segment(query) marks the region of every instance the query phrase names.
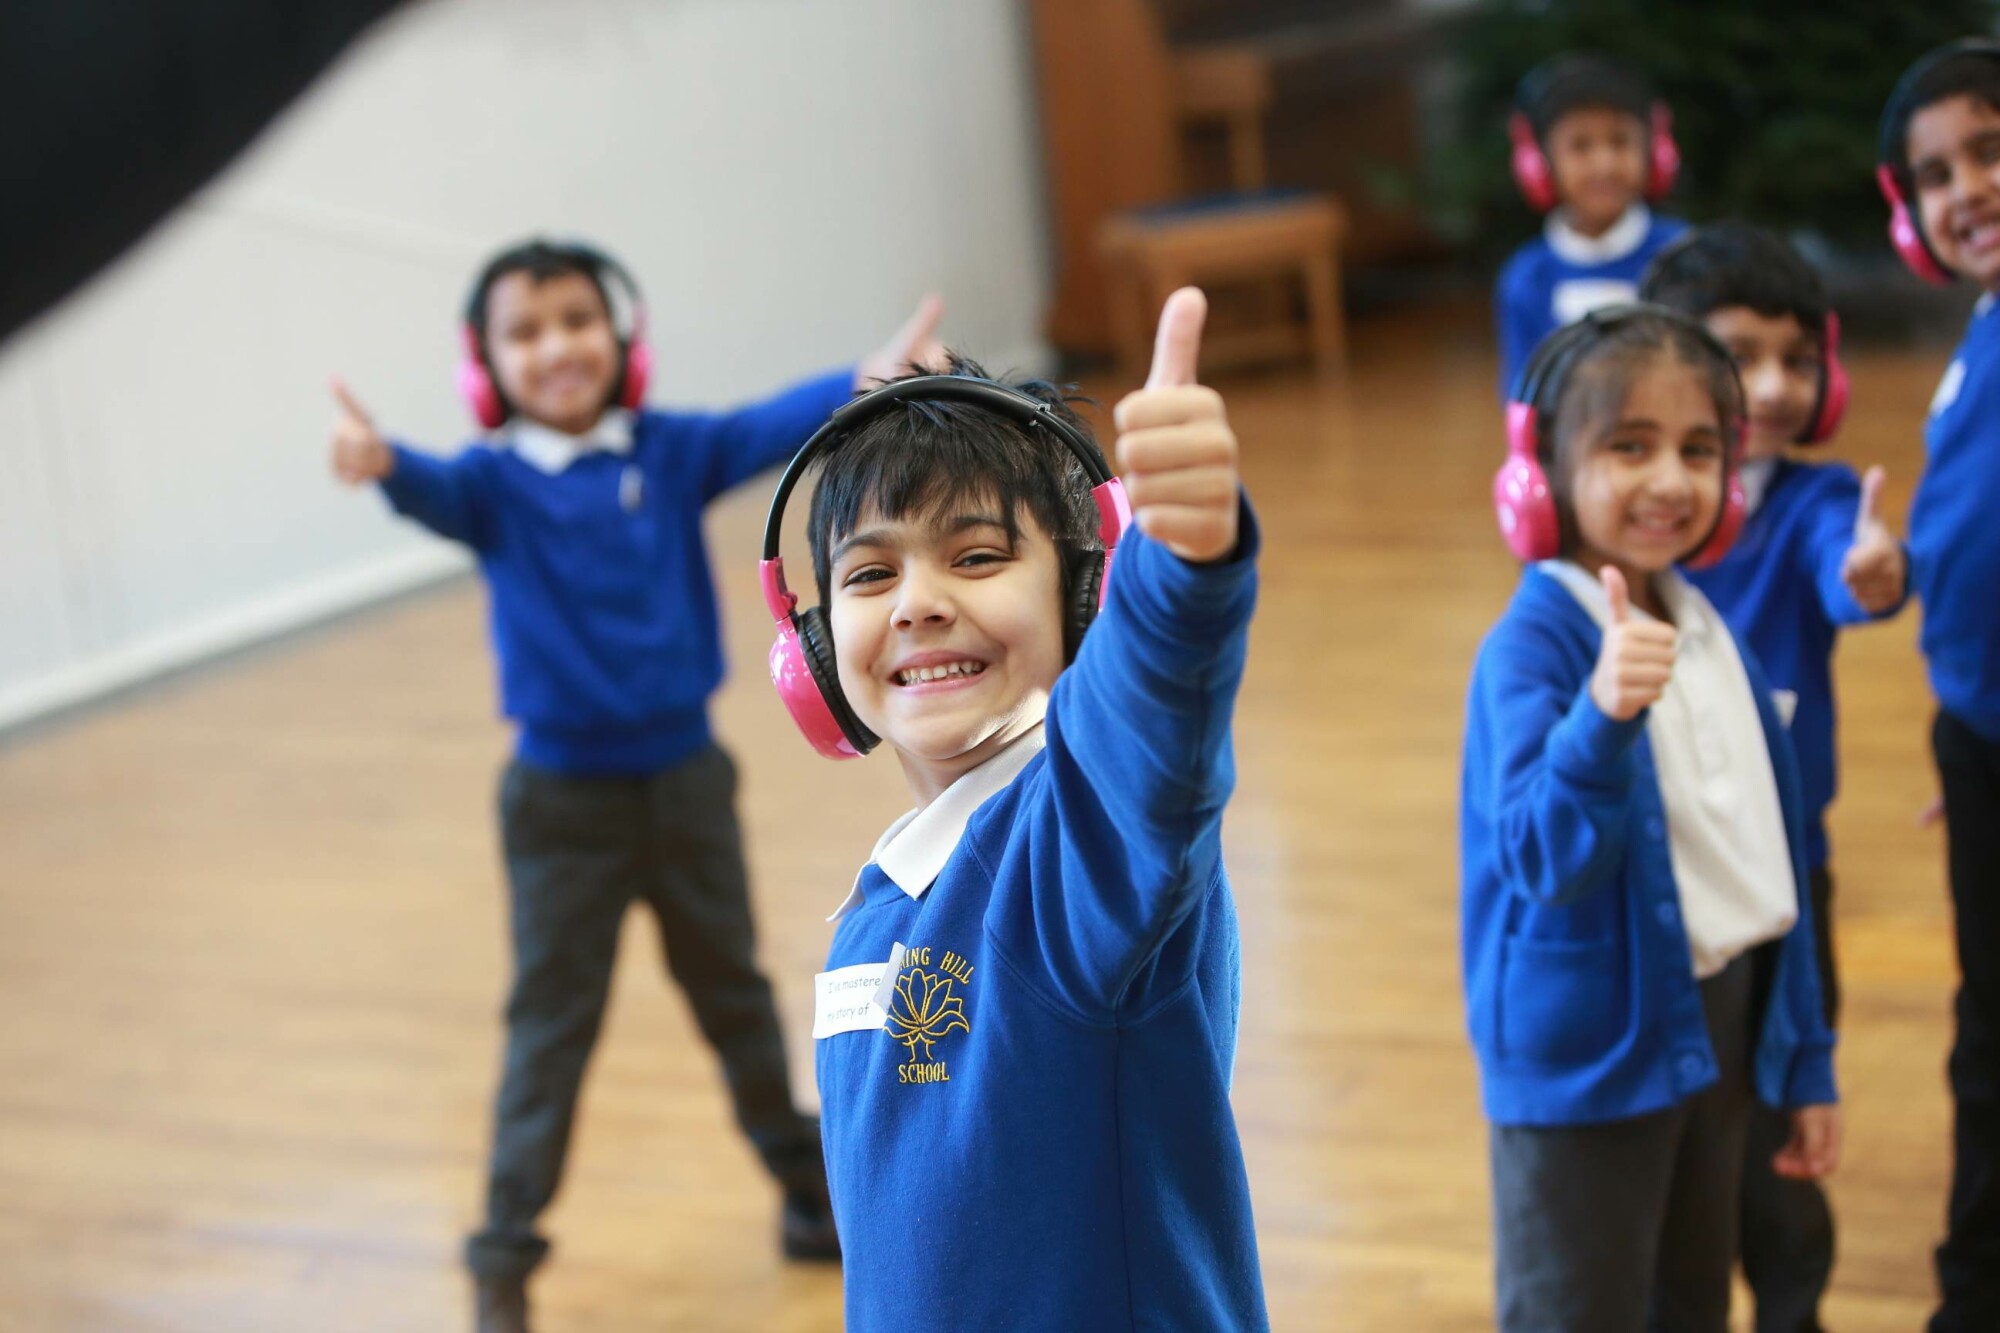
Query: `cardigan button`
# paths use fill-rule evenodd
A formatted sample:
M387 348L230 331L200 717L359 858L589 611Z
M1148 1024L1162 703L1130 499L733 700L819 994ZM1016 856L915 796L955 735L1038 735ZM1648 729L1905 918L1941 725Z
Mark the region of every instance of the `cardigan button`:
M1664 822L1657 816L1647 818L1645 825L1645 831L1650 838L1657 840L1663 837L1665 830Z
M1678 1068L1683 1078L1691 1081L1701 1077L1706 1071L1706 1062L1700 1054L1689 1053L1679 1057Z
M1655 914L1658 921L1661 925L1669 927L1676 925L1679 914L1675 903L1663 902L1656 905Z

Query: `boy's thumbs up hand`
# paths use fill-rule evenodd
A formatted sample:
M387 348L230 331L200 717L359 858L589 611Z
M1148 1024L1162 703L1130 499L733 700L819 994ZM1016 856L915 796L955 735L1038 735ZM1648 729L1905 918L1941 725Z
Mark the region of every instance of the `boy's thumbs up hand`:
M1842 564L1842 579L1857 603L1873 616L1893 609L1903 599L1907 575L1907 562L1902 548L1879 517L1880 495L1885 476L1883 467L1871 467L1864 476L1853 541Z
M1633 617L1628 589L1623 573L1614 566L1605 566L1599 575L1610 603L1611 619L1604 632L1600 657L1589 687L1593 702L1609 718L1623 723L1636 717L1660 698L1671 676L1676 654L1676 630L1669 624Z
M914 311L883 346L868 354L857 364L854 385L857 391L874 388L890 380L913 373L932 373L942 371L948 362L948 351L935 335L945 309L943 297L933 292L922 298Z
M394 455L387 442L376 429L369 415L342 380L337 377L331 381L331 388L338 410L331 438L331 460L334 473L342 481L354 486L378 481L390 475L394 468Z
M1202 562L1221 559L1235 551L1239 534L1238 445L1217 392L1196 383L1196 367L1207 303L1200 289L1189 287L1173 292L1162 311L1151 370L1145 387L1128 395L1115 407L1116 459L1139 528L1185 561Z

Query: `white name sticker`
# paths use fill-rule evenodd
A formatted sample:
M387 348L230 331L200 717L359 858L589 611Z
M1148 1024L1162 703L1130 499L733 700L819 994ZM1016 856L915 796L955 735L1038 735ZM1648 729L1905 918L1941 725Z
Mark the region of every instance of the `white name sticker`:
M880 1029L886 1023L886 1011L872 1002L888 971L885 963L856 965L815 974L816 1016L812 1036L817 1040L847 1032Z

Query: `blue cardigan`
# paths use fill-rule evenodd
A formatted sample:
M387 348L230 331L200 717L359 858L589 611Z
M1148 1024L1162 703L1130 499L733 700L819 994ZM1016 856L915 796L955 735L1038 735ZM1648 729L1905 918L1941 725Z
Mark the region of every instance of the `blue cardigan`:
M909 951L892 988L886 1028L832 1034L815 1043L829 1184L846 1258L846 1310L849 1329L1196 1330L1268 1328L1247 1177L1229 1098L1240 1005L1240 944L1219 832L1234 774L1229 737L1255 596L1256 530L1246 511L1236 559L1190 565L1134 530L1120 543L1106 605L1049 697L1045 749L972 814L955 849L922 897L911 898L871 862L861 877L862 905L841 915L826 966L883 968L899 942Z
M1592 617L1558 581L1530 567L1506 612L1482 645L1470 688L1461 803L1462 959L1472 1041L1480 1063L1486 1114L1499 1124L1568 1125L1624 1118L1672 1106L1714 1082L1718 1076L1671 865L1665 812L1645 730L1645 715L1620 724L1600 712L1587 691L1603 637ZM1823 1020L1810 925L1803 806L1798 769L1760 668L1738 642L1771 754L1793 865L1800 918L1778 945L1775 973L1755 1048L1755 1087L1762 1102L1785 1109L1835 1101L1831 1033Z
M539 767L579 776L644 775L663 770L701 749L710 739L707 702L724 677L720 618L701 522L707 503L764 469L786 460L852 392L852 367L800 382L764 401L723 413L645 410L635 416L632 454L588 453L554 476L543 474L510 449L477 444L445 459L397 443L395 469L379 486L396 512L472 549L490 589L490 621L505 714L519 725L518 755Z

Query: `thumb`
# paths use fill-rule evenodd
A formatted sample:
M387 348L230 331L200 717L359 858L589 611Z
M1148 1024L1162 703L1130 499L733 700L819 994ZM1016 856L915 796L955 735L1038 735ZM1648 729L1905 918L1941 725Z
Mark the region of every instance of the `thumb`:
M1171 294L1163 307L1157 331L1153 361L1145 387L1149 389L1190 386L1197 383L1197 361L1207 308L1206 297L1198 287L1183 287Z
M944 302L941 296L931 292L921 300L912 314L896 332L890 344L899 355L906 356L911 351L932 338L944 314Z
M1615 566L1607 565L1600 570L1600 579L1610 604L1611 620L1613 624L1622 624L1630 619L1630 601L1628 587L1623 573Z
M1857 537L1862 535L1872 526L1879 522L1880 495L1886 476L1885 470L1880 464L1869 468L1863 477L1861 498L1857 514L1856 527Z
M362 424L373 430L373 422L371 416L354 395L342 378L335 376L330 379L330 388L337 403L346 414L356 419Z

